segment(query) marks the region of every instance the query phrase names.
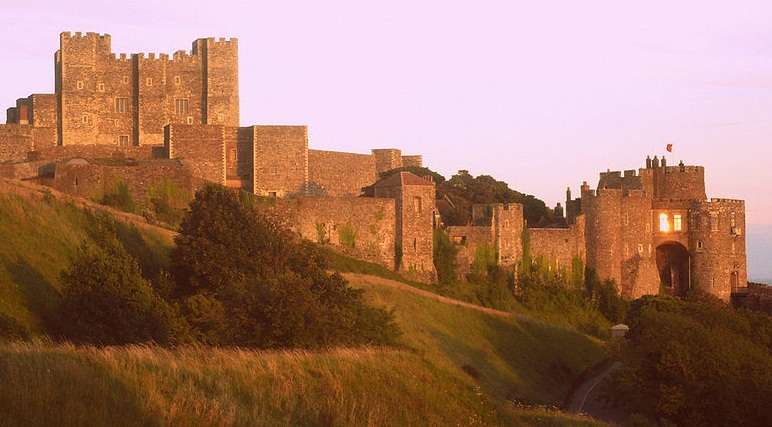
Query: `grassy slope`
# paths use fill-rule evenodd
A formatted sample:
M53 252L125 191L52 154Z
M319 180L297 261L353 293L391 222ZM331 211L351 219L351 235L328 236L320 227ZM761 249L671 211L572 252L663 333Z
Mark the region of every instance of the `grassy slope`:
M44 328L44 322L49 321L59 299L58 281L61 271L66 268L81 242L88 237L99 222L98 214L90 213L72 205L55 201L46 202L37 198L24 198L16 195L0 194L0 313L11 317L34 333L40 333ZM168 237L144 230L140 232L135 228L118 222L119 236L131 253L141 259L144 270L150 277L165 263L171 243Z
M384 285L381 278L363 276L351 283L365 289L370 302L394 308L405 334L402 339L406 349L344 349L325 352L260 352L202 349L167 350L136 347L105 349L79 348L41 343L0 345L0 423L95 425L176 424L299 425L451 425L520 424L546 425L585 424L589 421L546 410L513 408L506 400L546 403L559 401L576 374L602 357L598 343L576 332L524 319L513 320L443 303ZM56 303L58 275L97 219L72 206L0 195L0 306L0 310L39 330ZM137 255L142 255L151 268L162 262L168 250L168 239L125 227L121 233Z

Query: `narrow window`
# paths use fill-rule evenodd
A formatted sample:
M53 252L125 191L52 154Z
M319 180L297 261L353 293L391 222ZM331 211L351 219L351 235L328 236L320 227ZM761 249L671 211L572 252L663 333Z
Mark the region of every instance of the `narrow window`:
M150 87L151 86L153 85L153 79L151 78L146 78L146 86Z
M413 243L414 251L418 252L417 251L417 238L414 238Z
M89 124L90 120L90 116L88 115L83 115L82 118L82 123L85 124Z
M736 226L736 219L735 212L731 212L730 215L730 227L735 228Z
M129 144L129 136L127 135L120 135L119 138L119 146L123 147L127 147Z
M669 232L670 230L669 219L668 214L664 213L660 213L659 216L659 231L662 232Z
M269 192L269 197L276 198L277 196L277 192Z
M175 99L175 113L179 115L187 114L188 113L189 105L189 100L180 98L181 99Z
M129 78L128 76L124 76L122 80L123 84L128 84L129 82Z
M718 231L719 225L719 221L718 214L716 213L711 213L710 218L711 227L711 231L714 232Z
M77 80L77 89L80 90L84 89L84 82L79 80L78 82Z
M421 197L417 197L417 196L413 198L414 209L415 211L416 212L420 214L422 211L422 202Z
M674 231L682 231L682 218L680 214L675 214L673 218L674 226Z
M122 98L124 97L120 98L116 98L115 101L115 109L116 113L127 113L128 111L128 98Z
M638 244L638 254L643 256L644 248L643 244Z
M97 85L97 89L99 92L103 92L105 91L105 87L104 83L98 83Z
M174 80L175 85L179 86L181 84L181 80L180 76L176 76L175 75Z
M629 224L629 213L627 212L625 212L624 223L625 226L628 226Z
M194 121L193 122L193 117L189 116L188 118L187 116L187 123L188 125L192 125Z
M704 247L704 243L702 241L698 241L697 244L697 248L698 250L702 250Z

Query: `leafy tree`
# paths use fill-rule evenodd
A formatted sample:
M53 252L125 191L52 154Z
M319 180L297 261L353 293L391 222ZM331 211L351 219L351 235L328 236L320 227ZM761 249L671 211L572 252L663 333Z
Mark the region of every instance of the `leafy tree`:
M172 272L176 285L173 295L183 301L182 307L198 338L212 344L245 346L263 348L288 347L314 347L345 344L385 344L393 342L399 334L391 313L364 305L362 291L350 288L341 276L327 273L327 260L316 248L280 226L275 220L262 211L259 203L220 186L208 185L197 193L181 226L172 255Z
M127 344L153 341L162 344L171 344L187 341L187 326L178 315L177 310L156 294L150 284L142 277L139 266L112 234L104 233L95 244L83 242L70 268L62 274L63 296L60 308L61 332L64 337L74 342L107 345Z
M616 323L624 320L627 309L628 303L620 296L615 283L613 280L608 280L601 281L594 269L588 268L585 277L585 288L587 296L595 303L599 311L610 321Z
M769 396L772 396L772 354L769 347L769 329L772 319L738 311L708 295L693 295L686 301L664 296L647 296L633 302L627 319L631 328L620 354L623 366L613 378L609 395L618 404L633 412L641 413L664 424L671 423L679 425L730 425L763 426L772 424L772 415L768 409Z
M449 284L457 281L456 272L456 258L458 250L451 240L446 232L436 227L433 236L434 241L433 248L433 258L438 277L438 282L442 284Z

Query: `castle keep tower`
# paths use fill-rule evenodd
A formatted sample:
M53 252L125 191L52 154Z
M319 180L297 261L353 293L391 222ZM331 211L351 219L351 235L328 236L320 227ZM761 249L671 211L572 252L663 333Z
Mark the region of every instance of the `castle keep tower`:
M61 33L60 47L55 56L55 73L59 145L90 144L117 145L121 146L163 144L163 127L167 124L211 124L237 127L239 123L238 71L238 44L236 39L199 39L195 41L189 54L183 51L176 52L171 59L167 54L150 54L116 55L112 53L110 36L93 33Z

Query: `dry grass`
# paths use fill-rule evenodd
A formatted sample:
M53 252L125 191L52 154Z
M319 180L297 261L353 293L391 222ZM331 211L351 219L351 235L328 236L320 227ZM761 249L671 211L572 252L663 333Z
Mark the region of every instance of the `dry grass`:
M428 364L411 352L383 349L339 349L316 353L301 351L263 352L201 348L167 350L154 347L131 346L102 349L40 343L15 343L0 346L0 377L4 378L0 392L0 424L17 426L20 421L29 425L386 425L467 425L497 423L495 408L471 387Z

